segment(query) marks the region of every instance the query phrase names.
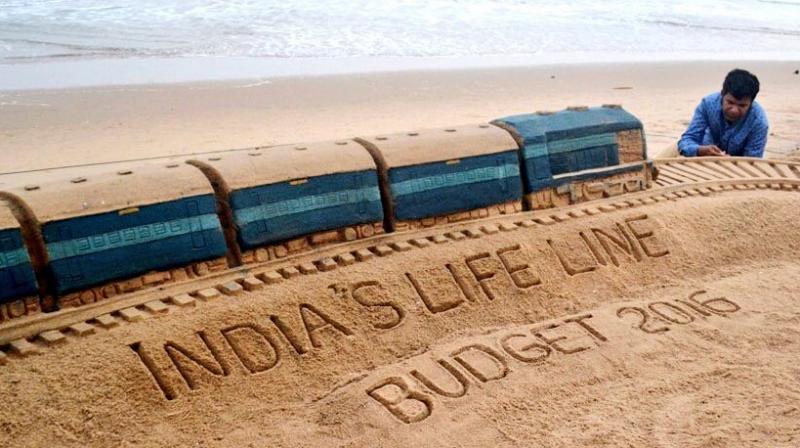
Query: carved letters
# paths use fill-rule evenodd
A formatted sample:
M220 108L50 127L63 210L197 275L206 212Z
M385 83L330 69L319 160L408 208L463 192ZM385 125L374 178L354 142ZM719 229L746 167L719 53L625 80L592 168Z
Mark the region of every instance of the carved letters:
M416 361L414 369L394 373L366 389L367 395L399 421L408 424L421 422L429 417L439 406L439 401L457 400L468 394L472 386L502 380L511 374L514 370L528 366L546 366L550 362L556 362L558 357L568 357L599 348L610 342L606 332L609 325L632 323L631 331L641 331L649 335L664 333L675 327L686 325L715 316L727 316L740 310L739 305L724 297L706 298L706 291L696 291L684 299L650 302L643 306L625 306L617 310L618 321L614 321L608 316L604 319L588 314L578 315L550 323L538 324L513 332L501 331L489 336L490 342L472 342L452 351L446 356L423 357Z
M372 332L393 331L413 316L437 319L470 307L485 307L512 294L518 296L545 289L572 277L667 256L670 251L645 215L635 215L606 227L592 227L568 236L507 244L491 251L469 254L460 259L437 266L414 267L404 272L398 283L368 279L331 284L324 294L359 311L344 314L341 309L312 300L298 303L289 313L265 312L262 318L217 329L206 328L162 343L134 343L130 347L163 396L169 400L234 376L267 374L280 367L283 356L303 359L313 352L329 349L334 350ZM540 362L555 353L566 355L587 350L587 346L571 344L561 332L566 325L580 330L599 343L606 340L588 322L588 317L575 317L554 327L541 327L533 334L508 334L499 343L500 350L487 346L474 346L438 360L435 368L410 372L409 376L440 395L466 394L465 374L482 382L494 381L508 374L507 358L528 363ZM392 380L369 394L409 422L430 411L429 403L421 399L410 415L386 396L388 390L403 391L408 383ZM647 312L665 321L681 323L688 319L677 305L654 303ZM694 304L702 312L713 313L707 306ZM406 399L417 399L411 393ZM627 310L621 314L639 312Z
M379 381L366 389L367 395L383 407L396 419L407 424L420 422L428 418L436 408L436 399L459 399L468 393L472 384L479 385L504 379L513 372L512 362L517 362L521 365L540 365L552 357L573 355L592 348L609 340L589 322L593 316L585 314L540 327L533 326L523 331L497 335L491 343L470 343L454 350L444 357L438 357L406 373L395 374ZM428 376L420 374L421 369L432 374Z

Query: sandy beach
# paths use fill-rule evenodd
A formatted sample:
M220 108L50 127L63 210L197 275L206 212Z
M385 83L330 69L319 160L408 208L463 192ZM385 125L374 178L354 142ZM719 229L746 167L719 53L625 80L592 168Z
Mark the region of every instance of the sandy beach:
M135 447L429 447L796 447L800 442L800 369L800 310L796 295L800 279L797 193L800 186L800 164L744 166L675 165L650 190L574 206L381 235L157 287L0 326L0 336L18 331L24 343L0 352L0 446ZM0 92L0 189L110 172L129 167L280 144L328 140L484 122L508 115L583 105L620 104L643 122L651 156L678 140L701 97L719 89L725 73L738 66L758 74L763 88L758 98L771 120L767 157L777 160L800 149L800 62L669 62L565 65L272 78L176 84L9 91Z
M41 0L0 2L0 404L0 447L129 448L485 448L800 448L800 57L799 0L674 0L663 2L569 0L405 0L399 3L364 0ZM685 131L701 98L720 91L726 75L735 68L747 69L761 80L757 98L770 124L764 158L665 156ZM759 117L751 114L739 129L723 128L718 145L733 153L764 135ZM737 71L726 84L739 100L755 92L753 77Z
M187 155L251 147L346 138L365 135L481 122L508 115L543 110L558 110L575 105L620 104L643 121L650 153L654 154L678 140L701 97L720 89L725 73L738 65L759 75L762 87L758 100L766 110L771 124L767 157L781 156L800 147L800 76L794 73L800 66L797 62L665 62L657 63L576 64L514 68L399 72L177 84L0 92L0 133L3 149L0 153L0 173L19 173L0 176L0 186L19 185L47 179L83 176L99 171L115 170L127 164L116 161L166 160ZM88 164L95 166L63 170L47 170L56 167Z

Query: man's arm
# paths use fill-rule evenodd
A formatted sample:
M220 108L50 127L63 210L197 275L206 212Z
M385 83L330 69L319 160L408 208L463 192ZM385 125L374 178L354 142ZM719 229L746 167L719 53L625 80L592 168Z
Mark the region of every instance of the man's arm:
M679 150L682 155L688 157L694 157L698 155L698 149L702 144L705 132L708 127L708 123L705 114L705 109L702 100L695 110L693 117L687 129L683 134L678 143Z
M767 141L768 133L768 125L765 124L754 129L749 135L743 151L743 156L750 157L762 158Z

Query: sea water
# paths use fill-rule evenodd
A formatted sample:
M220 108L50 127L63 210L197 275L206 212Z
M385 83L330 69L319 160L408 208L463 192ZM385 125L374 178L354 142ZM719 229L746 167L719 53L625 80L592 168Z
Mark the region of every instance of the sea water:
M800 0L682 0L660 1L584 0L426 0L383 1L373 0L17 0L0 2L0 89L254 77L398 69L651 59L712 59L735 58L794 59L800 55Z

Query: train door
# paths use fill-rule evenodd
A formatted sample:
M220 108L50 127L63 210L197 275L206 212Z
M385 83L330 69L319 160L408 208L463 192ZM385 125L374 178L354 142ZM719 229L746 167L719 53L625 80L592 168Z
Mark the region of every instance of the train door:
M186 202L186 216L190 218L190 222L194 223L194 225L190 226L190 231L193 249L200 249L205 248L207 243L205 237L205 233L203 232L202 221L199 210L199 206L196 200L191 200Z
M63 247L60 254L63 258L54 261L59 264L59 277L68 284L72 285L78 283L84 283L85 275L80 258L76 253L73 246L73 235L71 229L65 225L56 224L57 226L58 244Z

